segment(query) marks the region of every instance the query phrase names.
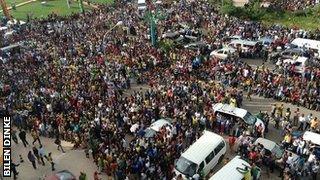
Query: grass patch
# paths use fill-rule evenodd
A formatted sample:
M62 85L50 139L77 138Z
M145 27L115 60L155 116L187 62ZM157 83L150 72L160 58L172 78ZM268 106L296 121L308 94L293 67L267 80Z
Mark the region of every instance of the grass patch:
M281 24L288 27L295 27L303 29L314 30L320 28L320 14L318 17L313 15L307 15L309 14L301 15L297 16L295 13L289 12L285 12L280 14L278 13L271 12L267 12L261 19L264 24L268 25L277 24Z
M308 30L313 30L320 29L320 5L315 7L304 10L299 10L294 12L288 11L278 10L276 11L271 9L265 8L261 8L260 4L261 0L253 0L251 4L250 4L245 7L234 7L232 0L225 0L225 2L220 10L222 13L248 20L261 21L265 24L268 25L278 24L283 25L289 27L294 27L303 29Z
M34 18L44 18L48 16L50 14L55 13L59 15L64 16L69 15L73 13L79 13L80 11L78 4L76 1L71 1L70 8L71 9L68 8L66 0L55 0L51 1L45 1L47 2L46 6L41 4L42 1L33 2L29 4L27 4L23 6L17 7L16 10L10 10L11 15L15 18L17 19L26 20L27 16L27 14L31 14L33 19ZM91 8L92 7L86 6L84 6L85 10L90 10Z

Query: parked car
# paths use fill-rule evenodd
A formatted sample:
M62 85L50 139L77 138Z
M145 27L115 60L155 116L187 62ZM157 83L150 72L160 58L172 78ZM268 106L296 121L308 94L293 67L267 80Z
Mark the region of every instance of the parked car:
M191 43L184 46L184 48L188 49L197 50L201 48L206 48L209 46L204 42L198 41L200 42Z
M274 154L277 159L283 158L282 157L285 151L289 152L281 147L281 146L274 142L268 139L264 138L258 138L254 143L255 145L260 144L262 144L266 150L267 150L271 153ZM300 157L296 154L292 152L291 152L293 156L293 162L296 163L298 162L299 158ZM279 164L276 165L279 166Z
M268 47L269 47L274 40L272 38L268 37L263 37L259 39L259 41L263 46Z
M60 171L56 173L46 177L45 178L44 180L74 180L78 179L69 171L67 170L64 170Z
M291 49L287 49L283 51L279 54L279 56L278 60L290 59L294 59L296 57L305 57L306 54L304 50L300 48L293 48Z
M300 57L293 58L295 59L290 59L278 60L278 63L277 61L276 65L281 66L285 64L295 65L294 66L294 72L297 73L301 74L305 72L306 68L309 64L309 62L308 58L299 56Z
M170 119L160 119L156 121L151 124L145 131L144 137L146 138L150 138L154 137L157 133L158 132L159 132L161 128L165 126L170 126L168 127L172 128L172 120Z
M244 51L242 52L246 52L250 49L253 49L256 45L257 47L258 42L257 41L241 40L233 40L229 43L229 47L231 47L235 48L239 47Z
M231 116L233 117L242 119L252 130L253 125L258 126L260 123L264 129L265 127L265 126L262 120L256 117L246 110L244 109L238 108L231 106L228 104L227 104L218 103L213 105L213 109L214 113L218 113L218 112L226 116Z
M225 60L226 59L230 57L238 55L237 54L237 53L236 49L230 47L226 47L224 48L215 50L210 53L210 56L213 56L219 59Z

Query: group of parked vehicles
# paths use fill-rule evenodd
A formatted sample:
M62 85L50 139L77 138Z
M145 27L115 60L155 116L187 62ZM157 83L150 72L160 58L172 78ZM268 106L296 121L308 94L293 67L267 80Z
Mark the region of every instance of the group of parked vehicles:
M222 48L220 44L216 46L207 43L201 40L201 33L192 31L186 27L181 26L180 29L175 31L169 30L160 35L162 39L171 39L177 44L184 44L180 47L195 50L200 50L203 54L215 57L221 60L236 58L240 57L245 58L259 58L268 59L280 68L284 68L286 66L294 66L294 72L298 74L303 74L308 67L320 66L320 41L301 38L297 38L286 44L279 43L278 40L267 36L259 38L258 40L250 40L244 39L240 36L231 36L226 38Z
M176 160L175 165L175 171L176 175L180 174L186 179L191 178L195 175L199 175L203 177L208 175L216 165L220 163L223 159L226 153L227 148L227 144L223 137L213 132L204 129L202 136L198 139L191 145L181 154L180 158ZM248 125L248 131L252 131L253 127L260 124L264 124L262 120L256 117L246 110L245 109L237 108L231 106L227 104L218 103L213 106L214 112L222 114L226 116L231 116L235 119L244 120L242 121ZM237 156L232 160L212 177L211 178L212 180L219 179L228 173L232 172L234 179L242 179L244 175L239 172L234 170L238 167L247 166L249 169L250 167L249 163ZM152 123L149 127L145 129L144 137L152 141L152 140L162 128L172 129L173 125L173 120L168 118L164 118L156 121ZM131 131L135 131L136 125L131 126ZM230 176L224 176L229 178L230 180Z
M246 160L239 156L235 157L231 160L211 177L208 177L209 173L223 160L227 150L227 144L224 138L220 135L208 130L204 130L201 137L188 147L175 162L175 172L177 176L180 175L185 179L191 178L197 175L203 177L207 177L211 180L222 180L226 179L231 180L243 180L244 174L237 170L239 169L251 169L250 165ZM227 104L218 103L212 106L215 113L219 113L227 116L231 116L246 123L249 131L252 131L252 127L262 124L264 126L263 120L251 114L251 113L244 109L232 107ZM293 154L293 159L294 165L298 166L301 159L301 157L290 150L290 148L285 149L281 143L277 143L268 139L262 137L255 139L254 144L257 145L263 145L265 151L275 155L276 159L281 159L285 152ZM150 139L154 138L161 128L165 127L171 129L173 126L173 120L166 118L160 119L152 123L145 131L144 137ZM313 132L307 131L302 134L295 133L297 138L302 137L306 141L310 141L313 145L317 157L320 158L320 135ZM278 164L275 165L282 168L283 164Z

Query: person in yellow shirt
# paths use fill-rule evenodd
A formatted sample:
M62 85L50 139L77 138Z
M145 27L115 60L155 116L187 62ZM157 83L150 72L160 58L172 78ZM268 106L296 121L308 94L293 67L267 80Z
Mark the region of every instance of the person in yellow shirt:
M237 102L235 98L233 97L231 97L229 103L230 101L230 106L235 107L237 107Z
M292 135L289 133L287 133L284 138L283 143L284 148L286 149L290 144L292 140Z
M310 122L310 126L312 131L313 130L317 129L318 125L319 125L317 117L314 117Z

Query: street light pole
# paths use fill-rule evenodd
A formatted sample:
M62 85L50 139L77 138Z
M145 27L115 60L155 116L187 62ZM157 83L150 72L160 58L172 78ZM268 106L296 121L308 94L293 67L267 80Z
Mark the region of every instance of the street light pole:
M152 17L150 19L150 28L151 42L153 46L156 46L157 42L157 38L156 35L157 37L156 33L157 29L154 15L152 15Z
M3 12L7 19L11 20L11 17L8 9L7 6L6 2L4 0L0 0L0 2Z
M83 0L78 0L80 11L81 13L85 13L84 12Z
M103 37L103 42L104 42L106 35L110 33L113 29L119 26L123 25L123 21L118 21L115 25L106 32Z
M103 40L103 44L105 44L105 39L107 35L111 32L112 32L113 29L119 26L122 26L123 25L123 21L118 21L116 24L105 33L102 40Z

